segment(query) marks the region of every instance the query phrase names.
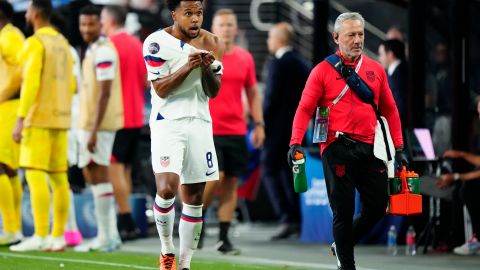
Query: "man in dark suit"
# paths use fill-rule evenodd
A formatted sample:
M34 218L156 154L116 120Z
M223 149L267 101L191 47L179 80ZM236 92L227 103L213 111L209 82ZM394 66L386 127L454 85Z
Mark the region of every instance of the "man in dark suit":
M261 160L263 168L263 180L275 213L279 217L281 225L277 233L273 236L272 240L284 239L299 233L300 223L299 195L294 192L292 172L288 164L284 154L289 148L290 133L295 112L299 102L303 88L310 72L310 63L291 47L291 43L294 33L292 26L284 21L275 25L269 32L269 36L267 41L269 52L275 56L268 65L263 111L264 110L265 131L266 135Z
M386 40L381 43L378 50L379 56L379 60L386 70L387 71L388 81L401 118L402 126L405 126L406 122L407 102L407 63L405 57L405 47L403 42L397 39L389 39L391 40Z

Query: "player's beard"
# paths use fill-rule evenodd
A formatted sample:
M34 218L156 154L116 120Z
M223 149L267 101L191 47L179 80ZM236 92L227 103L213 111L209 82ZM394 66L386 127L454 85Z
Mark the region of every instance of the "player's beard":
M190 39L194 39L194 38L198 37L198 36L200 32L199 30L196 35L193 36L189 34L189 32L183 28L183 27L179 25L179 28L180 32L186 36ZM200 31L200 28L199 29Z

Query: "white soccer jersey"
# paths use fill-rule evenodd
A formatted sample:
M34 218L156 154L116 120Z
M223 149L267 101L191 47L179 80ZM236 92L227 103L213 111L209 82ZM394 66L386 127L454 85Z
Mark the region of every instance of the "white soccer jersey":
M211 122L211 118L208 105L208 98L203 91L201 81L201 69L197 68L190 73L184 81L165 98L160 98L152 88L151 92L152 96L152 109L150 117L150 122L165 119L173 120L188 117L193 117L202 119ZM175 72L188 62L188 55L198 49L174 37L162 29L148 36L143 45L143 53L148 73L148 80L152 81L156 79L165 77ZM216 61L212 64L212 68L217 75L222 73L222 67L220 61Z
M106 37L102 36L88 48L86 54L87 56L95 51L95 56L94 63L95 63L96 79L99 81L112 80L115 78L115 68L118 63L117 53L110 47L106 45L100 44Z

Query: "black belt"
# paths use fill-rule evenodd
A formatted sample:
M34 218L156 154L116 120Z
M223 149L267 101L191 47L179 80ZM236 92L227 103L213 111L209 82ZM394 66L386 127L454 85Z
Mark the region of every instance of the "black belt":
M350 135L342 132L338 132L338 130L335 134L336 139L342 141L345 145L349 146L350 145L356 144L357 142L356 140L350 137Z

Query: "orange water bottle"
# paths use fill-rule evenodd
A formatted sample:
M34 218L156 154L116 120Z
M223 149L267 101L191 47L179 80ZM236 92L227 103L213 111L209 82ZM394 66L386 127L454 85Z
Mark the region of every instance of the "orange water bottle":
M307 184L307 180L305 166L305 158L303 154L299 152L296 152L294 156L294 160L292 160L293 166L292 168L294 181L294 188L295 192L300 193L306 192L308 188Z

